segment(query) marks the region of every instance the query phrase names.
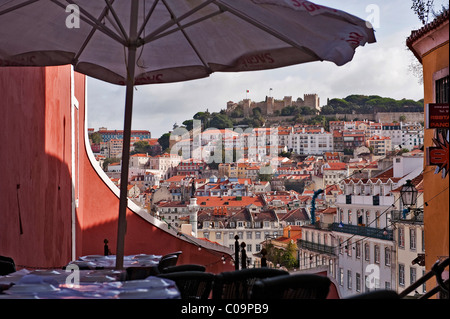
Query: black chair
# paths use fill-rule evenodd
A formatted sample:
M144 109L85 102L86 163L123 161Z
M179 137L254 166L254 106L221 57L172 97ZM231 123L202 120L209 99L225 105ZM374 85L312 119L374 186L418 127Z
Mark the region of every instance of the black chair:
M159 277L164 278L171 280L175 282L181 295L181 299L188 300L192 300L199 299L203 300L208 299L212 290L215 275L211 273L199 271L184 271L180 272L175 272L156 275Z
M182 253L181 251L177 251L179 252L175 252L167 254L161 257L157 268L159 273L163 273L163 270L168 267L175 266L177 264L179 257Z
M162 273L172 273L176 272L193 271L205 272L206 271L206 267L201 265L195 264L184 264L182 265L170 266L162 269Z
M360 294L353 295L345 298L343 299L401 299L398 293L392 290L387 290L381 289L383 290L377 290L364 293Z
M2 276L7 275L11 273L16 272L16 269L14 260L12 258L4 256L0 256L0 276Z
M159 274L158 268L155 266L143 266L141 267L130 267L126 268L126 280L141 280L145 279L150 276L155 276Z
M288 276L280 276L272 278L262 279L256 282L253 287L252 294L252 299L326 299L330 287L331 281L328 277L314 274L292 274Z
M218 273L216 277L213 288L213 294L212 298L217 300L220 299L237 299L244 300L251 299L251 294L254 283L259 279L289 275L289 272L283 270L270 268L250 268L233 271Z

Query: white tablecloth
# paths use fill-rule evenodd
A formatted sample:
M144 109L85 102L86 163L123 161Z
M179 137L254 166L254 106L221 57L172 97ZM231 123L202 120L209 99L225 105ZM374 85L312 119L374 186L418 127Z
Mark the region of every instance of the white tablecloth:
M82 262L92 263L93 270L78 270L74 267L68 267L64 270L59 269L47 270L37 270L31 271L23 269L5 276L0 276L0 287L7 288L0 293L0 299L87 299L131 299L181 299L180 293L174 282L168 279L150 276L142 280L125 281L126 275L126 270L114 270L115 264L115 256L84 256L68 265L76 265ZM157 265L161 256L147 255L133 255L124 257L124 268L136 266L141 267ZM105 269L94 269L101 267Z

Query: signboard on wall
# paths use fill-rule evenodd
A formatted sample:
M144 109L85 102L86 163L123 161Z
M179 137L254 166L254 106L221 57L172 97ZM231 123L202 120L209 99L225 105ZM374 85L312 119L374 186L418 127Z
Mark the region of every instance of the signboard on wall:
M426 105L426 118L425 129L449 129L449 103L430 103Z
M436 166L435 174L442 172L442 178L445 178L448 173L449 169L449 132L447 129L446 133L442 132L437 133L437 137L433 139L435 146L427 148L426 158L427 160L427 165L432 166Z

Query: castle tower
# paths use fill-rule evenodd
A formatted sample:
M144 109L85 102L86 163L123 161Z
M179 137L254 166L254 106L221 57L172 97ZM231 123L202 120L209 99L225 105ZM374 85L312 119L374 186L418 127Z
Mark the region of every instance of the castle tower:
M273 114L274 110L274 98L272 97L267 97L266 95L266 114L269 115Z
M252 115L251 106L251 100L249 99L244 99L242 103L243 110L245 118L246 117L248 117Z
M317 94L304 94L304 105L309 107L317 111L320 111L320 100Z

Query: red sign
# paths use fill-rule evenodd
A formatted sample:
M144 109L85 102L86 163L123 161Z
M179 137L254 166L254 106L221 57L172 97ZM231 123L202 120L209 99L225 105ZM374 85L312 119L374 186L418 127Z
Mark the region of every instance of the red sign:
M426 127L424 128L431 129L449 129L449 103L431 103L426 105Z
M443 179L445 178L449 170L449 141L441 134L439 134L438 138L432 138L435 145L434 147L427 147L427 165L437 166L436 173L442 172Z

